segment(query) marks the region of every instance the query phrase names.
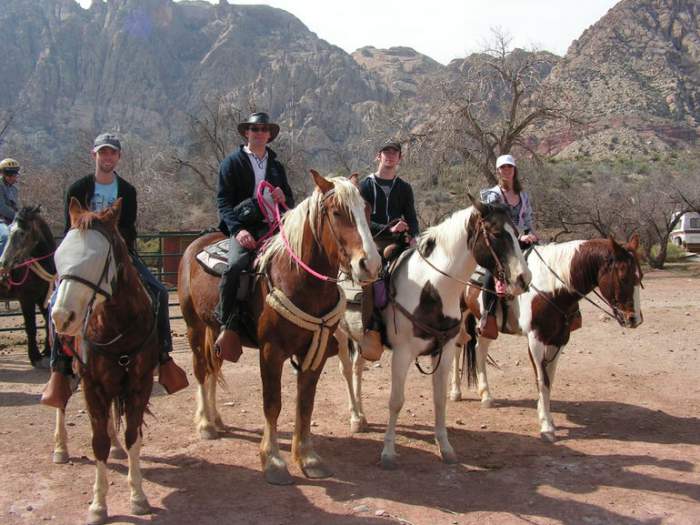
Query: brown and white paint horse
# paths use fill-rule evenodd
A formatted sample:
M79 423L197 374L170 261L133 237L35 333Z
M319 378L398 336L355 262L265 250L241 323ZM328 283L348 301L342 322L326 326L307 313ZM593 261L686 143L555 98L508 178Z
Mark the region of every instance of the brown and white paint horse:
M538 415L542 439L551 442L555 441L555 428L550 409L550 397L558 360L574 329L580 326L579 302L597 287L603 299L612 310L614 316L623 327L635 328L643 322L640 301L640 293L642 274L637 256L638 236L634 235L627 244L621 245L612 239L581 240L535 247L526 260L533 276L530 290L509 303L506 333L527 336L529 356L534 369L538 393ZM467 345L468 365L475 363L477 387L482 406L491 408L493 401L487 381L486 368L489 347L493 340L475 336L476 321L481 315L481 293L477 288L468 287L466 291L468 310L464 325L472 338ZM459 355L455 355L450 397L453 401L461 399L459 364ZM498 327L503 330L503 310L497 308ZM475 371L469 370L469 376Z
M458 458L448 439L446 424L446 404L448 376L455 349L462 311L461 300L463 285L478 264L493 270L500 264L505 274L509 293L517 295L527 289L530 275L506 211L503 207L473 202L474 206L458 211L438 225L430 228L422 234L418 247L397 267L392 276L392 287L396 294L382 313L387 332L388 342L392 350L392 381L389 408L390 414L381 455L381 466L386 469L397 468L397 455L395 449L396 423L404 402L405 381L411 364L421 355L431 355L434 372L432 376L435 417L435 437L443 462L454 463ZM336 335L340 342L341 368L347 380L351 403L359 403L362 361L358 351L352 359L347 357L349 337L360 348L361 331L356 320L349 317ZM362 429L364 414L352 414L351 424L354 430Z
M96 461L96 477L87 522L91 524L105 523L107 519L107 461L111 442L110 417L112 404L118 417L126 416L125 442L128 454L131 513L139 515L150 513L150 507L142 488L140 457L143 418L151 395L154 369L157 365L159 349L153 304L132 263L126 246L117 229L122 199L117 200L113 206L98 213L83 210L76 199L72 199L69 208L71 228L55 253L57 270L61 280L51 317L59 334L81 338L82 384L92 427L92 445Z
M297 408L291 455L308 478L324 478L333 474L313 448L310 427L317 383L327 358L338 353L333 335L339 318L321 329L322 319L344 302L344 296L337 285L335 277L341 267L358 282L369 282L376 279L380 266L380 259L370 233L365 204L355 184L344 178L327 179L311 170L316 188L313 194L284 215L283 224L288 243L278 234L263 251L256 267L263 277L258 280L248 308L252 319L257 320L256 342L260 349L260 369L263 387L263 403L266 422L260 449L260 456L265 479L271 484L291 484L293 480L281 455L278 442L277 422L281 408L281 378L284 362L294 356L299 364L313 361L310 367L301 366L297 376ZM178 292L193 355L195 373L199 386L195 424L204 439L216 438L224 427L216 406L216 381L221 378L221 362L212 349L219 330L219 324L213 314L218 298L218 278L204 271L195 260L195 255L206 246L221 239L222 234L210 234L194 241L184 253L179 270ZM281 293L299 313L318 319L315 332L292 321L272 306L279 303ZM309 268L332 279L322 280L312 275L290 256L290 249Z

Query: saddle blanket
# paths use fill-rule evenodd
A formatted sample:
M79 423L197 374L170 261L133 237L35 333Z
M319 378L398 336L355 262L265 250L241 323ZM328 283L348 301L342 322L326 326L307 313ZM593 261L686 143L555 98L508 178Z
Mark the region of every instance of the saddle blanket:
M208 271L214 275L220 277L226 269L228 262L228 255L230 240L228 237L206 247L196 255L197 261Z

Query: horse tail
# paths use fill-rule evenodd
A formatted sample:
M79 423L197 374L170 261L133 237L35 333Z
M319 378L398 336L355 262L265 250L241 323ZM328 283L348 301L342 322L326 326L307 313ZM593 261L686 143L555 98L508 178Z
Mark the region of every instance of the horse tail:
M206 365L206 375L212 375L220 385L225 386L225 381L223 375L221 372L222 362L215 354L215 342L214 331L208 326L205 328L204 343L202 350L204 354L204 358Z
M469 311L466 316L465 323L469 339L463 348L463 361L466 366L467 380L468 386L472 386L476 384L476 345L477 341L476 326L476 317Z

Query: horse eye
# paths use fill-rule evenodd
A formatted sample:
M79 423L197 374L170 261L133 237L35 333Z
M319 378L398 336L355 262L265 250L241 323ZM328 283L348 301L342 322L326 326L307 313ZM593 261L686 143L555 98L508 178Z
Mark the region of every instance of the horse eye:
M338 218L342 216L342 215L338 210L334 210L333 212L333 216Z

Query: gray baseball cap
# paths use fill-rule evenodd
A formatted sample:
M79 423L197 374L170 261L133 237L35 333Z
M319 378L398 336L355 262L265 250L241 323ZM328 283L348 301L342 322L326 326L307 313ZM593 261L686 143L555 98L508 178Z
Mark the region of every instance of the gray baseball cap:
M121 151L121 145L120 141L116 135L109 133L102 133L96 137L94 143L93 148L93 152L96 152L105 147L108 147L117 151Z

